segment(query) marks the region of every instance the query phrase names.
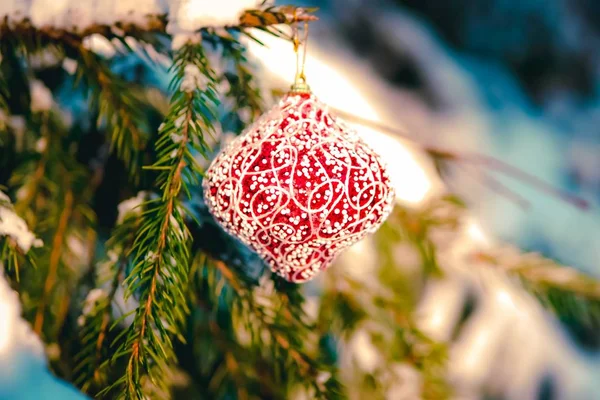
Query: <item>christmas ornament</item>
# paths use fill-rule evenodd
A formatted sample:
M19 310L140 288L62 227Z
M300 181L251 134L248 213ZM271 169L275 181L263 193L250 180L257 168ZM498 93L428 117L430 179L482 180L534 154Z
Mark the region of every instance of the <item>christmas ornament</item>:
M390 180L379 156L352 130L330 113L327 108L309 90L301 78L297 84L275 107L261 117L217 156L207 171L204 183L205 200L211 213L224 229L257 252L275 273L292 282L305 282L329 266L340 252L376 230L390 213L394 199L394 193Z

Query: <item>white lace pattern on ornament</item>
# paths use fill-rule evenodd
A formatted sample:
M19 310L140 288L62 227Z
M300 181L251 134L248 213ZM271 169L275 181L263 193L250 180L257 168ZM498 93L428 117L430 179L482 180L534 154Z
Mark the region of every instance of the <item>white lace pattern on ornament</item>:
M353 131L336 121L314 97L289 96L262 117L245 133L232 142L212 163L204 183L208 207L221 225L229 232L254 249L279 274L297 282L308 280L331 263L338 253L377 229L391 211L394 195L389 179L380 159ZM285 120L287 124L284 129L279 128Z

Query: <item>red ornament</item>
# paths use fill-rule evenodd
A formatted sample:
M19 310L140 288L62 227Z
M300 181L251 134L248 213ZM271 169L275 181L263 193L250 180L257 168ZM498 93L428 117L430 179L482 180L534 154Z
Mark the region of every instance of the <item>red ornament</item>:
M277 274L292 282L304 282L315 276L317 272L327 268L341 251L373 232L381 225L393 207L394 193L390 180L379 156L350 129L329 113L328 109L310 93L290 93L217 156L208 170L204 182L205 199L210 211L225 230L255 250Z

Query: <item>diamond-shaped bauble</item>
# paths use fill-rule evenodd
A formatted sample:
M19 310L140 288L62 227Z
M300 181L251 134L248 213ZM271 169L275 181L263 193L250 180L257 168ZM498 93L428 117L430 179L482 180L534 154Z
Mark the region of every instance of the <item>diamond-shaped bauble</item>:
M390 180L379 156L353 131L331 114L325 106L309 93L290 93L220 153L212 163L204 179L204 192L207 205L217 221L226 231L248 245L261 256L274 272L291 282L305 282L328 267L339 253L379 227L391 211L394 199L394 193Z

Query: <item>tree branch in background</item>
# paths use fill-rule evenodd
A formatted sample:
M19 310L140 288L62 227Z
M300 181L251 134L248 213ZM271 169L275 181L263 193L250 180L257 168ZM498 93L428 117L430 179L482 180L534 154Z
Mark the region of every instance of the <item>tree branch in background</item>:
M0 21L5 72L9 54L20 83L0 82L0 107L19 109L26 123L26 149L9 169L11 190L19 188L16 207L50 246L40 252L41 268L37 272L25 267L19 288L26 315L48 342L60 345L61 355L50 358L53 371L60 377L76 377L76 383L92 396L131 398L191 398L288 399L300 392L308 398L335 399L347 396L395 398L387 390L401 382L404 388L412 383L395 370L400 365L417 374L420 398L438 400L452 395L445 373L447 348L421 332L412 316L427 278L443 273L444 258L438 250L446 245L432 231L445 230L453 238L460 238L463 210L459 200L450 196L411 208L398 207L373 239L379 255L375 269L359 277L335 268L328 271L317 301L312 284L301 288L260 272L264 267L248 250L220 230L210 230L212 221L201 198L202 165L211 151L206 140L217 117L217 82L203 50L209 45L229 64L220 81L225 83L225 119L237 114L235 133L261 114L263 101L240 37L252 38L254 28L288 39L289 35L276 25L315 20L312 9L280 6L245 11L237 25L202 29L175 51L170 105L161 93L158 103L163 120L155 144L150 129L156 122L150 99L135 93L140 87L112 71L113 62L94 53L82 39L96 33L147 61L141 51L171 58L166 15L148 16L145 22L89 26L82 30L36 27L27 21ZM106 234L107 227L91 227L92 214L87 207L101 179L88 180L89 169L108 171L106 158L85 159L90 164L79 164L83 146L78 140L87 135L95 137L94 122L105 130L115 152L133 174L140 173L141 158L154 158L154 164L144 168L159 196L149 195L139 212L118 219L105 248L108 260L99 266L88 260L89 249L83 249L84 268L79 265L70 252L72 234L95 230L90 247ZM559 315L600 322L600 283L574 270L559 268L541 257L482 252L472 257L520 278L526 287ZM66 56L77 61L77 78L86 85L92 111L82 125L55 127L57 114L45 121L30 109L30 92L26 89L34 78L50 81L65 74L60 63ZM462 167L484 167L486 172L476 177L492 190L525 206L526 201L491 174L500 172L584 209L587 203L493 157L449 151L421 143L411 134L338 111L344 118L414 141L435 162L453 162ZM348 353L340 347L362 332L381 363L368 371L352 359L348 368L340 362ZM0 237L0 262L16 272L24 253L13 236ZM32 57L50 49L55 59L51 68L30 68ZM109 186L121 195L140 188L138 180L123 186ZM108 280L96 279L93 274L108 268ZM8 86L19 96L2 97ZM78 303L83 292L89 292L83 307ZM122 299L128 309L116 316ZM45 149L32 149L39 138ZM192 202L198 215L184 208ZM8 205L0 194L0 209ZM71 317L80 315L76 325ZM102 203L102 194L93 200Z
M9 197L0 189L0 265L3 265L7 272L14 272L18 283L19 279L19 259L24 256L30 265L35 265L30 253L31 247L39 247L43 245L42 241L29 231L25 222L18 216L11 203Z
M125 281L127 287L126 295L138 298L140 304L135 313L133 322L124 333L126 338L117 351L115 359L126 355L128 359L125 374L111 387L123 385L125 390L119 395L133 399L143 399L148 390L166 390L165 371L174 361L172 337L176 334L181 340L180 328L189 310L186 298L188 275L190 234L185 224L180 195L182 191L190 196L189 185L198 185L201 179L201 170L194 156L194 151L206 156L208 148L204 136L213 130L209 117L212 109L217 103L212 75L202 48L199 44L189 43L179 50L175 57L174 68L175 75L171 83L174 92L169 113L161 127L156 147L158 160L147 169L159 172L156 184L162 191L161 198L148 201L134 245L134 265ZM144 388L143 379L146 375L155 389Z
M586 200L556 188L537 177L494 157L476 153L464 153L452 150L431 146L417 139L417 135L411 134L404 129L392 127L351 114L338 109L332 109L337 114L349 121L354 122L384 132L390 133L396 136L411 141L435 160L440 160L459 163L472 164L501 173L523 182L542 192L559 199L577 208L584 210L589 209L589 204ZM492 180L486 179L485 185L491 185L493 190L513 200L514 196L507 192L505 186L499 187L497 180ZM523 204L521 200L518 204Z
M558 265L553 261L535 253L529 253L523 254L515 248L505 247L496 249L474 253L472 257L479 265L492 267L519 279L525 289L539 299L544 307L554 313L559 320L564 323L564 327L578 339L579 343L585 346L589 345L593 348L600 344L597 333L600 329L600 281L573 268Z
M287 291L269 292L258 288L238 271L222 261L209 259L204 268L204 272L212 283L208 288L211 292L215 292L218 300L225 282L235 293L232 314L234 330L240 329L252 338L251 348L269 355L269 362L281 367L273 367L277 370L284 367L289 375L285 378L275 375L276 384L280 386L296 384L307 386L309 398L326 399L334 399L343 398L343 390L337 376L337 368L313 352L320 351L317 345L318 333L314 324L307 321L308 317L302 307L304 300L302 294L296 293L292 302ZM216 270L221 277L212 277ZM277 381L283 378L287 381Z
M117 36L122 37L130 36L138 38L148 33L157 34L165 34L168 21L166 14L160 15L147 15L145 23L139 24L121 21L116 21L110 25L94 24L81 30L46 27L34 27L29 20L11 21L5 19L0 22L0 38L10 35L17 35L23 37L31 36L32 32L37 30L58 39L65 38L75 41L81 42L84 37L94 34L99 34L109 38ZM295 22L314 21L318 18L312 14L317 8L305 8L289 6L272 6L261 9L247 10L240 16L239 24L232 26L224 26L225 29L241 30L247 28L260 28L267 29L272 26L282 24L291 24Z
M99 391L107 386L107 369L110 359L107 342L114 309L116 307L115 298L122 285L126 272L126 268L129 264L136 233L139 229L140 217L141 210L133 209L124 216L123 222L118 224L106 246L108 259L99 265L98 276L98 286L108 283L108 293L104 296L104 292L95 299L86 299L86 303L92 300L93 304L84 304L84 309L79 324L83 326L81 334L82 349L77 353L77 365L74 371L76 378L75 382L86 394L92 390ZM121 310L122 314L127 315L127 310Z
M90 99L92 104L98 107L98 124L104 123L109 133L109 138L111 145L111 150L115 149L117 154L124 162L133 176L139 172L138 160L139 152L144 149L149 134L143 131L146 121L141 101L131 94L131 84L121 79L112 72L102 59L92 52L79 45L77 49L79 56L79 61L77 73L77 80L82 79L90 91Z
M264 103L257 83L246 56L247 50L238 40L228 37L218 36L224 59L233 61L233 67L231 71L225 71L223 78L229 83L229 89L225 95L233 101L233 111L238 113L242 122L246 125L252 122L261 115L264 110ZM247 112L251 115L245 121L241 112Z
M73 210L73 194L71 190L67 190L64 200L63 206L63 210L60 216L58 224L52 244L52 248L49 261L48 272L44 285L40 303L37 309L34 325L34 331L41 336L45 309L48 299L53 288L57 277L59 264L66 230ZM64 186L69 187L69 182Z

